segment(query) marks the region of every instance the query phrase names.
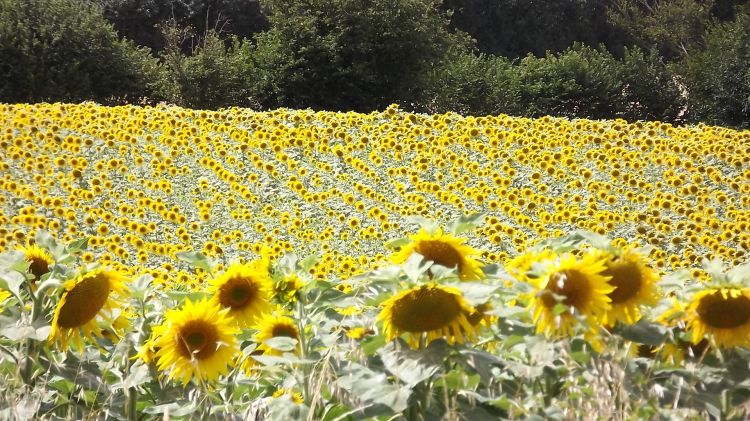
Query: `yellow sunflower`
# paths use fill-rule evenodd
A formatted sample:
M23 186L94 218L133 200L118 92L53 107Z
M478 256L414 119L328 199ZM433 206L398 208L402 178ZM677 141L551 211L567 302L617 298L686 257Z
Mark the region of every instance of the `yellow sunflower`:
M581 260L577 260L575 256L566 254L547 267L547 273L540 277L531 280L536 289L533 299L530 304L532 311L533 319L537 326L537 333L571 335L577 319L574 315L581 315L593 322L597 322L603 314L611 308L609 295L614 289L602 273L605 269L604 262L592 254L585 255ZM556 311L558 300L556 296L560 299L560 303L568 307L563 312Z
M82 350L82 335L90 339L94 336L102 336L102 325L107 326L109 333L118 336L127 325L126 321L119 317L126 299L129 295L129 290L125 284L126 278L118 272L105 269L98 269L79 276L63 285L65 290L55 310L51 325L49 341L58 343L63 350L67 350L70 339Z
M544 249L537 252L527 252L516 257L506 263L505 267L509 274L519 281L524 282L530 282L533 277L528 273L533 269L534 264L546 262L555 260L557 256L555 252L549 249Z
M204 299L195 303L187 299L182 308L167 310L164 322L153 329L155 341L148 346L152 349L158 349L155 354L158 370L169 371L169 379L179 379L184 386L193 378L200 382L210 382L227 373L229 364L234 358L238 351L236 336L240 331L228 313L230 309L222 309L217 303Z
M268 262L264 260L259 260L246 264L233 264L221 275L211 280L208 291L213 293L212 301L229 310L229 315L242 327L247 327L252 325L260 315L272 311L272 307L270 302L273 285L268 273Z
M277 310L276 314L265 314L258 322L256 326L258 330L252 340L258 344L257 351L264 353L262 354L280 356L283 352L266 345L264 341L277 337L287 337L296 339L298 341L297 350L299 350L300 333L296 321Z
M688 326L692 331L692 344L697 344L707 335L712 336L718 347L730 347L741 346L750 347L750 288L730 287L728 288L710 288L696 294L686 309L686 319Z
M391 256L392 263L399 264L406 262L411 255L416 252L423 256L427 260L448 268L457 268L460 280L476 280L484 278L482 270L483 264L472 256L480 255L480 251L464 244L466 240L449 234L443 234L441 228L431 234L422 228L417 234L409 236L412 241Z
M420 343L420 337L424 334L427 343L435 339L444 338L450 343L462 343L466 340L474 339L477 327L467 319L477 311L465 300L460 290L432 283L412 288L401 292L382 303L383 308L377 319L383 322L384 332L388 341L408 333L407 343L416 348Z
M305 286L305 282L293 273L288 275L274 284L274 295L283 302L292 302L296 301L297 291Z
M278 398L285 395L289 395L293 403L300 405L304 403L304 399L301 393L297 392L288 391L284 388L279 388L273 393L272 398Z
M42 276L50 271L49 266L53 264L54 260L51 254L46 250L39 247L39 245L27 243L27 245L23 247L18 247L17 250L24 253L26 261L30 263L29 271L34 277L34 281L39 280Z
M659 298L657 283L660 277L644 263L644 257L630 248L626 248L619 255L608 251L596 251L597 256L604 261L605 269L600 275L610 278L609 283L615 289L607 295L611 300L611 308L602 317L602 323L606 325L612 325L618 321L629 324L634 324L642 317L641 306L645 305L652 306L657 305Z
M4 309L5 303L12 295L10 291L2 289L0 289L0 311L1 313Z

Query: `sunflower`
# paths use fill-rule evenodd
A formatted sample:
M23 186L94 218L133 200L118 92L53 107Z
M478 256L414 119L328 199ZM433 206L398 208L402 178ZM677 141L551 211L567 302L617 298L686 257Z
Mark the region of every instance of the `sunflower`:
M265 344L268 339L279 337L288 337L298 340L297 350L299 350L299 345L300 333L296 323L293 319L285 315L281 310L277 310L276 314L265 314L258 322L256 326L258 330L253 338L254 342L258 343L257 351L264 353L262 354L279 356L284 353Z
M476 311L465 299L459 289L430 283L403 291L392 297L382 304L383 308L378 317L378 321L383 321L384 332L388 341L405 334L409 334L408 343L415 348L420 345L420 337L425 334L427 343L435 339L444 338L450 343L462 343L467 339L474 339L477 327L467 319Z
M297 293L299 290L305 286L305 282L293 273L286 276L274 284L274 295L283 302L292 302L296 301Z
M95 336L103 337L102 325L109 325L108 332L118 337L127 324L120 316L125 299L130 294L125 284L125 277L119 272L103 269L98 269L79 276L63 285L65 291L54 312L49 338L49 342L58 342L63 350L67 350L69 340L73 339L78 348L82 349L81 335L91 339Z
M567 254L559 257L559 259L547 266L547 273L535 279L531 280L537 290L530 304L532 309L533 319L537 326L537 333L571 335L576 321L576 314L598 321L602 314L609 310L611 299L607 296L615 289L607 282L608 278L601 274L605 269L604 262L593 254L588 254L578 261L575 256ZM561 312L556 309L558 303L568 306Z
M659 278L657 274L645 264L643 256L629 248L625 248L620 255L606 251L598 251L596 255L604 261L605 269L600 275L610 278L609 282L615 289L607 295L611 301L611 308L602 317L602 324L611 325L618 321L629 324L634 324L642 317L640 309L642 305L655 306L659 299L657 284Z
M54 260L51 254L46 250L39 247L39 245L27 243L26 246L17 248L17 250L24 253L26 261L30 263L29 271L34 277L33 282L40 279L42 276L50 271L49 266L53 264Z
M692 344L698 344L707 334L711 336L719 347L750 346L750 288L730 287L728 288L710 288L696 294L686 309L686 319L688 326L692 331Z
M233 264L221 275L211 280L208 290L213 294L212 301L229 310L229 315L242 327L251 326L259 316L272 310L270 302L273 285L268 273L268 263L264 260L259 260L246 264Z
M285 395L289 395L292 401L296 404L300 405L304 403L304 399L301 393L297 392L288 391L284 388L279 388L273 393L272 397L277 398L281 397Z
M442 230L438 229L433 234L422 228L417 234L409 236L412 241L394 254L391 258L392 263L399 264L406 262L411 255L415 252L423 256L427 260L448 268L457 268L460 280L476 280L484 278L482 270L483 264L472 256L477 256L481 252L463 243L467 240L448 234L443 234Z
M228 371L228 363L232 361L238 351L236 336L240 331L229 314L229 309L222 309L216 302L204 299L195 303L187 299L181 308L168 310L165 314L164 322L153 329L155 341L148 346L152 349L157 349L155 356L158 370L169 370L169 379L179 379L184 386L194 377L200 382L216 380L220 375L225 375Z
M557 254L553 251L549 249L542 249L541 251L535 252L528 252L520 255L507 262L505 265L506 270L516 279L522 282L531 282L531 279L538 277L531 272L535 264L552 261L557 257Z
M0 289L0 311L1 313L4 309L5 303L12 295L10 291L2 289Z

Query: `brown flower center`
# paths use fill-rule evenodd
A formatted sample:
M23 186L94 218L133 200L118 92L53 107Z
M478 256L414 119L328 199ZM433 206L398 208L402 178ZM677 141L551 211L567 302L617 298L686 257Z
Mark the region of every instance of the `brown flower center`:
M448 292L435 288L423 287L400 298L392 307L392 323L399 331L414 332L426 332L446 327L455 321L461 314L461 308L455 296Z
M589 281L586 275L577 270L569 269L560 272L556 272L551 275L545 289L541 294L541 299L544 305L549 308L553 308L557 303L554 294L564 297L562 303L570 307L578 309L585 307L590 298L591 288Z
M459 271L463 268L461 267L462 259L460 253L452 246L442 241L436 240L420 241L414 249L427 260L432 261L436 264L449 268L453 268L457 267Z
M296 327L290 325L284 324L275 324L272 329L272 337L283 337L298 338L298 331Z
M254 299L258 294L258 287L251 279L239 277L229 279L220 289L219 294L219 301L223 307L230 307L234 309L240 309L244 307Z
M218 333L216 327L204 320L192 320L180 327L177 333L177 348L180 355L186 358L201 360L209 358L216 352L218 345Z
M85 279L76 285L69 291L65 294L65 302L59 312L57 323L60 328L76 328L84 325L96 316L106 303L109 296L110 288L110 282L106 274L100 273L93 277Z
M36 279L38 279L45 274L49 272L49 266L48 261L42 258L34 256L29 259L30 263L29 269Z
M610 284L616 288L608 295L614 304L622 303L636 296L639 292L643 283L642 274L637 264L630 262L623 261L619 262L609 262L605 270L602 275L607 276L611 276Z
M702 297L697 308L697 312L702 321L709 326L713 328L735 328L743 325L750 321L750 299L743 295L736 297L732 297L724 298L721 292L718 292Z

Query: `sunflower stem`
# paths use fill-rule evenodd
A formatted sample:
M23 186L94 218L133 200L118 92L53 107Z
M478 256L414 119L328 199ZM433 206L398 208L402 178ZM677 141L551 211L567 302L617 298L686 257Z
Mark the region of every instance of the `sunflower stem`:
M301 359L305 360L307 355L307 342L305 336L305 326L304 322L305 318L305 307L303 302L304 298L303 294L301 294L297 301L297 321L299 330L300 350L300 355ZM309 402L310 397L309 390L309 369L308 364L302 364L303 378L304 397L306 402Z
M135 387L130 387L127 392L127 397L126 415L128 420L134 421L138 419L137 412L137 391Z

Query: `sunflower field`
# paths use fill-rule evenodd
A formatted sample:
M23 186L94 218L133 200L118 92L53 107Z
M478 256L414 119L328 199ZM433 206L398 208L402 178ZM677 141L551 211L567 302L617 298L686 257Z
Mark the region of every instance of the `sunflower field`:
M207 112L170 106L147 107L58 104L0 104L0 366L1 419L260 419L277 420L692 419L745 419L750 417L750 138L750 132L703 125L678 127L663 123L499 116L473 117L406 113L395 106L369 114L280 109L266 112L235 108Z

